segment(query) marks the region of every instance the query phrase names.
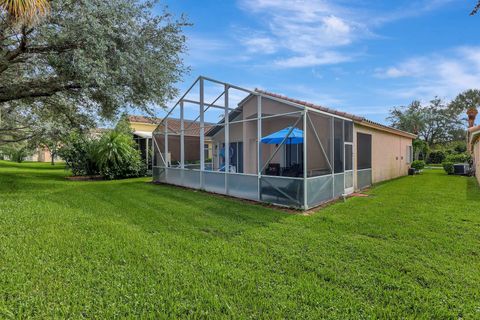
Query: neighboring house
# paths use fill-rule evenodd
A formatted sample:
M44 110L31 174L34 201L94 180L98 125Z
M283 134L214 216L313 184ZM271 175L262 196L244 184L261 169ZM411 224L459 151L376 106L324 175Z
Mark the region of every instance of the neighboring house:
M473 157L475 173L477 180L480 185L480 125L478 126L474 126L468 129L469 137L469 150L471 153Z
M39 146L35 150L32 154L26 157L26 161L41 162L51 162L52 159L51 154L48 148ZM110 129L100 128L94 128L89 131L90 136L94 138L98 138L99 137L104 133ZM55 162L61 162L64 160L59 157L60 156L55 156L54 158Z
M152 136L153 131L158 127L162 120L161 118L150 117L134 115L129 115L127 119L133 132L135 142L136 142L143 158L147 163L151 163ZM168 130L173 133L180 128L180 119L176 119L170 118L168 122ZM192 123L192 130L188 130L188 136L191 136L198 140L200 131L198 123ZM175 161L179 161L180 157L180 152L179 148L171 150L168 157L169 162ZM210 158L211 156L211 145L210 141L206 141L205 147ZM192 121L185 120L186 126L188 126Z
M48 148L42 147L37 147L34 152L30 155L26 157L25 161L44 162L48 162L50 163L52 159L51 154ZM61 161L60 157L55 157L55 161Z
M169 183L259 201L303 209L309 209L328 201L367 187L374 183L406 175L413 157L412 142L416 136L357 116L260 90L252 91L211 79L199 77L200 89L204 86L203 82L211 82L225 85L224 96L232 88L246 93L246 97L235 106L224 105L213 105L200 101L195 101L206 110L211 107L223 109L228 116L215 125L203 123L204 135L187 138L180 128L176 130L174 135L164 130L164 124L173 120L166 117L154 133L154 146L155 154L153 176L154 181ZM208 139L212 142L212 159L207 161L200 151L201 142ZM166 155L172 151L172 145L184 151L178 164L173 164ZM182 99L174 108L183 108ZM198 121L198 127L202 129L202 123Z

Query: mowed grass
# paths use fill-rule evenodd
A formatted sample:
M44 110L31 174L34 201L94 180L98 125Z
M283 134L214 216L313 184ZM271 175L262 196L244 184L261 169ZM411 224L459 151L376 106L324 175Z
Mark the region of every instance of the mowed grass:
M169 186L149 184L149 178L114 181L86 182L65 181L63 168L46 164L17 164L0 161L0 318L113 318L128 317L151 318L312 318L349 319L372 318L480 319L480 189L473 178L447 176L440 170L427 170L420 176L402 178L375 186L367 198L353 198L331 205L310 216L294 215L241 201Z

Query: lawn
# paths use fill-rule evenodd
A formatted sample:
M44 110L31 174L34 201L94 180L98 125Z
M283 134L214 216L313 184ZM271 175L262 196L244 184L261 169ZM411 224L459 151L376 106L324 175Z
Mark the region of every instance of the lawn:
M334 318L341 319L378 318L479 319L480 315L480 190L472 178L445 175L442 170L425 170L421 176L406 177L378 185L369 191L370 197L353 198L329 206L309 216L294 215L262 206L170 186L149 184L149 178L114 181L86 182L65 181L63 168L46 164L0 162L0 318L103 318L126 317L163 318Z

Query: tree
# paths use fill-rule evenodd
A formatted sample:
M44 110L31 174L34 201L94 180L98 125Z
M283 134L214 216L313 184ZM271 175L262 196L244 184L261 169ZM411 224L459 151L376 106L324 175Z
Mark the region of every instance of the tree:
M455 111L459 113L463 113L472 108L477 109L480 104L480 90L474 89L470 89L461 93L451 102L451 106Z
M54 165L56 156L58 155L58 151L61 146L66 140L71 132L71 128L67 125L61 124L54 121L49 121L51 122L44 123L42 132L29 142L32 143L37 147L43 148L47 148L50 154L51 160L51 164Z
M392 126L398 129L416 134L423 130L425 125L425 114L421 105L420 101L415 100L408 106L394 107L390 112L390 116L386 119L390 121Z
M126 107L135 108L150 114L153 105L164 105L177 94L174 84L180 80L187 69L183 66L182 54L185 50L185 38L181 31L188 25L183 18L176 20L165 9L161 15L154 14L155 1L131 0L114 0L110 1L96 0L51 0L49 14L37 24L31 26L25 23L15 24L8 19L0 19L0 104L4 112L17 113L16 109L21 108L28 114L30 106L35 105L37 114L29 117L33 118L45 110L73 118L79 114L86 115L91 119L101 117L110 120ZM7 134L0 123L0 133L7 137L12 134L12 130ZM24 127L24 139L30 138L30 130ZM0 13L3 18L10 14L4 8ZM69 107L59 109L54 106L58 104ZM15 140L23 138L17 131ZM4 141L13 140L3 137Z
M446 105L440 98L436 97L426 106L422 106L420 102L416 101L412 102L408 107L396 107L391 110L388 119L393 127L406 131L416 133L420 139L426 142L429 147L441 143L445 143L457 139L459 135L459 130L463 130L463 124L458 110L450 104Z
M472 16L476 14L480 9L480 0L478 0L477 3L474 8L470 14Z
M34 102L29 105L21 103L16 103L0 104L0 145L4 144L21 142L27 139L31 145L36 147L40 144L45 144L48 136L56 136L61 132L77 131L84 132L89 130L95 123L91 117L83 111L81 107L77 105L72 105L58 97L54 98L44 99L43 103Z

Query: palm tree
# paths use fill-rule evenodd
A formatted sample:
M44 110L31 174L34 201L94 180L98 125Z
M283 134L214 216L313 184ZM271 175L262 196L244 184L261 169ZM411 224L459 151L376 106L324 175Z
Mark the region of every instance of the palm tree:
M36 21L41 17L45 15L49 11L50 5L50 0L0 0L0 9L3 9L8 15L15 23L21 23L30 24Z
M470 14L471 15L473 16L474 15L480 10L480 0L479 0Z

